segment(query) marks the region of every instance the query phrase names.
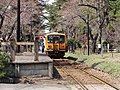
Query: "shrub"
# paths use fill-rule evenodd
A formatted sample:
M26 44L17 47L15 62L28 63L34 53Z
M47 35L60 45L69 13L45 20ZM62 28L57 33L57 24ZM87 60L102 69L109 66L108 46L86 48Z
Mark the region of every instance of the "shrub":
M4 69L10 65L9 61L9 57L6 53L5 55L0 49L0 78L4 77L8 75L9 71L7 71Z
M76 48L76 41L72 38L70 39L68 39L67 42L67 46L68 50L74 52L74 51Z

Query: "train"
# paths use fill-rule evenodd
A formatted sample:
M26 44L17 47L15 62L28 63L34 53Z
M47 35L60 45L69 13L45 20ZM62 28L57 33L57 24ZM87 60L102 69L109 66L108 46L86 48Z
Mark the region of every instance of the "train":
M65 54L66 50L66 35L63 33L54 32L52 33L46 34L45 37L45 51L47 55L51 58L63 58Z

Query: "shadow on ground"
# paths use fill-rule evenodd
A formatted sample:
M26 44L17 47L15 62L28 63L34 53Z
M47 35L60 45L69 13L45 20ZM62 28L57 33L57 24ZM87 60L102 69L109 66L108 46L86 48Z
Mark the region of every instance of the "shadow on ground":
M10 77L2 77L4 78L0 78L0 83L11 84L15 84L20 83L20 79L19 81L20 78Z
M83 63L88 59L86 58L82 58L84 59L78 60L78 62Z
M102 63L104 63L104 61L100 61L102 62L98 62L91 65L93 66L90 67L94 68L98 65Z
M53 73L54 73L53 76L55 79L62 79L62 77L56 68L54 66Z
M65 58L75 61L79 58L77 58L73 57L69 56Z

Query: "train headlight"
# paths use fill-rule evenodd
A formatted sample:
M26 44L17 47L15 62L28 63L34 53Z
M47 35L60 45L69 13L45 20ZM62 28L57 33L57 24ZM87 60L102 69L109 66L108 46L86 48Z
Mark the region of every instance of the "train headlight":
M52 46L48 46L47 50L48 48L48 50L52 50Z
M63 46L59 49L64 50L65 50L65 46Z
M48 46L48 48L51 48L51 46Z

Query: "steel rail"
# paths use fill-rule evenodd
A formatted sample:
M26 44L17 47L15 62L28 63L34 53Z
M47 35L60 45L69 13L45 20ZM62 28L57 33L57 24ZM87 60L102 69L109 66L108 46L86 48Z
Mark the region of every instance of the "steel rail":
M109 83L93 75L84 70L80 70L82 71L89 75L91 77L98 81L107 85L117 90L120 90L120 89Z
M118 87L116 87L113 85L95 76L91 74L84 70L81 70L82 71L89 75L92 79L93 78L98 81L111 87L117 90L120 90ZM81 82L74 78L75 77L66 72L60 64L58 64L63 70L64 73L65 71L67 75L68 75L74 80L81 86L85 87L86 88L82 90L88 90ZM80 70L80 68L78 69Z
M69 73L64 69L63 68L62 66L62 71L66 73L66 75L69 75L72 79L78 83L79 86L80 84L81 89L84 90L89 90L83 83L77 80L74 76Z
M77 84L78 82L78 84L81 88L83 90L89 90L83 83L77 80L74 76L67 72L67 70L65 70L58 62L58 64L61 68L62 71L65 72L67 76L69 75Z

